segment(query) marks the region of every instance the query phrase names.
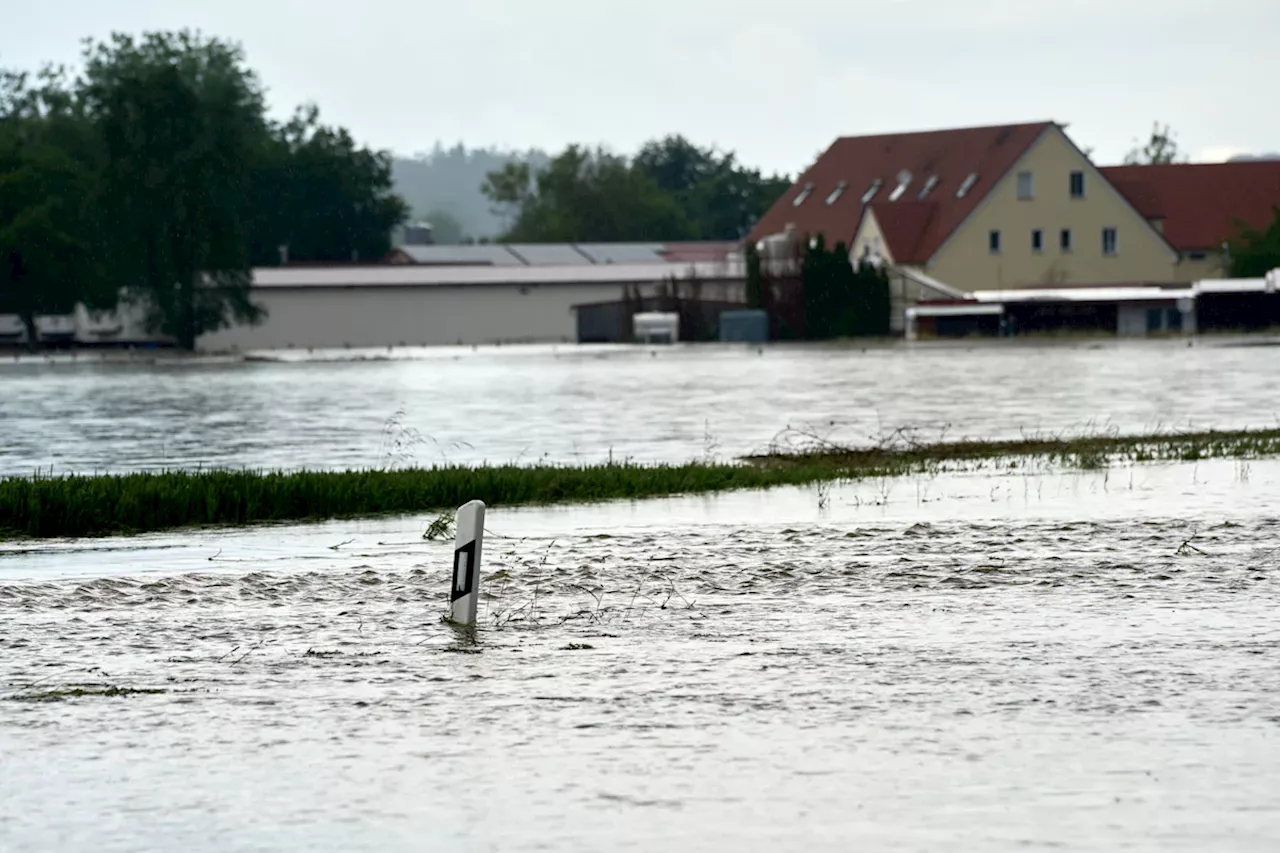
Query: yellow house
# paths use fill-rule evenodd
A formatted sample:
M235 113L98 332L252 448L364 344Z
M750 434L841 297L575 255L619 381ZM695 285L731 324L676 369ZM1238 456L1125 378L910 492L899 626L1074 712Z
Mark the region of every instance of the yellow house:
M964 291L1175 282L1203 274L1201 264L1188 265L1151 220L1103 174L1054 122L839 138L757 224L749 239L756 240L793 228L796 235L823 235L829 244L844 243L854 258L877 259Z
M1227 276L1231 243L1241 238L1241 226L1264 232L1275 218L1280 201L1280 160L1266 159L1216 163L1186 163L1105 167L1100 170L1106 179L1119 189L1181 255L1178 279L1186 282Z

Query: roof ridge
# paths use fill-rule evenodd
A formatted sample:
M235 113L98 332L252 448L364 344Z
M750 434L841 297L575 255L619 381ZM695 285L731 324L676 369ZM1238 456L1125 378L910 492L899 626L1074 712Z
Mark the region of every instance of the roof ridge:
M1041 121L1002 123L996 123L945 128L936 128L924 130L914 130L880 133L841 135L836 141L852 139L866 140L882 138L893 138L907 136L939 135L962 132L974 132L999 130L1008 128L1019 129L1054 126L1058 124L1054 119Z
M1209 168L1261 166L1268 165L1280 169L1280 158L1273 159L1240 160L1230 161L1206 162L1158 163L1117 164L1108 166L1098 166L1099 170L1104 171L1119 169L1129 169L1150 170L1165 169L1172 170L1205 167Z

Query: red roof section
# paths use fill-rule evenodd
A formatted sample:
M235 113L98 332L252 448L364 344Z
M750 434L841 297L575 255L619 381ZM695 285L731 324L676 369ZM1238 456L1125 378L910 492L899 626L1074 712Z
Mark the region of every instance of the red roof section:
M933 227L940 220L937 214L939 206L937 202L908 201L888 202L877 204L873 201L866 209L873 213L880 227L890 254L896 263L909 264L923 263L928 257L920 252L921 245L932 241Z
M794 224L799 235L823 235L828 243L850 242L863 216L863 196L878 179L881 185L869 202L884 230L889 252L897 263L917 264L928 260L1040 135L1054 123L1052 122L839 138L758 221L748 238L753 241L784 230L788 224ZM889 201L903 170L911 172L911 179L900 201ZM961 199L956 192L972 173L978 178ZM932 176L938 180L922 201L919 195ZM830 199L842 181L846 189Z
M1099 170L1147 219L1163 219L1163 237L1175 248L1182 251L1215 249L1239 236L1238 219L1253 228L1263 229L1274 220L1273 206L1280 205L1280 161L1247 161L1215 164L1169 164L1107 167Z
M699 242L669 242L664 244L661 254L667 262L717 262L724 261L730 253L740 248L740 244L733 241L703 241Z

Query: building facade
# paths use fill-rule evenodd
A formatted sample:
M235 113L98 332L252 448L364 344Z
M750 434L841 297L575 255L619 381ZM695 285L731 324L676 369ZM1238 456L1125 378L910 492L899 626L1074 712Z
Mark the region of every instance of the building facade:
M1099 170L1054 121L838 139L763 217L748 239L759 241L787 231L809 237L823 235L828 245L843 243L854 259L876 260L921 274L966 292L1050 287L1181 284L1225 274L1223 247L1238 234L1238 223L1264 229L1280 201L1280 162L1113 167Z
M465 266L397 265L270 268L255 270L252 299L268 311L265 320L257 326L240 325L200 337L196 345L200 351L227 353L274 349L350 348L555 342L576 342L578 333L576 305L623 300L630 292L652 297L674 282L695 282L702 299L741 302L743 285L740 276L731 275L723 263L651 264L574 266Z
M1121 191L1179 254L1178 281L1185 282L1225 277L1230 271L1230 245L1240 239L1242 227L1262 231L1274 221L1280 201L1280 159L1219 163L1186 163L1108 167L1100 170L1105 178Z

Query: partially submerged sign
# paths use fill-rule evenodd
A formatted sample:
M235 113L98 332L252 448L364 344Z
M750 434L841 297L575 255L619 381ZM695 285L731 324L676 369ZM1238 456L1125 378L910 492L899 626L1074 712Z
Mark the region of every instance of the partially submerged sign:
M458 509L455 517L456 533L450 600L450 620L454 623L467 626L474 625L477 613L485 511L485 503L474 499Z

